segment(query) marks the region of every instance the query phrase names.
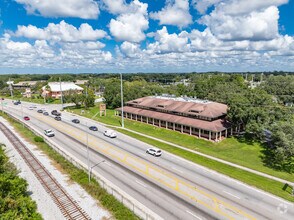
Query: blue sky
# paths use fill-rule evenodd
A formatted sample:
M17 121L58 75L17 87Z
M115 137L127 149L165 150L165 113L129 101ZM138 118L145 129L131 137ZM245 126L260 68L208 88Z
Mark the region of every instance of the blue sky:
M73 73L88 72L148 72L237 71L272 71L277 70L294 71L294 5L293 0L268 0L264 1L248 0L137 0L61 0L1 0L0 5L0 73L52 73L69 72Z

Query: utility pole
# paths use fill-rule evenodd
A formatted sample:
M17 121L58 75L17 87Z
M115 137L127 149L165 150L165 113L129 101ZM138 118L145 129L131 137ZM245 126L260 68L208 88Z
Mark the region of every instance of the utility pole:
M88 136L88 132L86 131L85 130L86 134L86 139L87 153L87 158L88 172L88 180L90 184L91 175L90 170L90 166L89 151ZM86 123L86 128L87 126L87 121Z
M11 95L12 99L13 97L13 93L12 82L10 81L10 77L9 80L9 87Z
M122 77L122 73L120 73L121 83L121 116L122 124L122 128L124 128L124 118L123 103L123 84Z
M59 78L60 84L60 89L61 95L61 99L62 111L63 109L63 95L61 83L61 77Z

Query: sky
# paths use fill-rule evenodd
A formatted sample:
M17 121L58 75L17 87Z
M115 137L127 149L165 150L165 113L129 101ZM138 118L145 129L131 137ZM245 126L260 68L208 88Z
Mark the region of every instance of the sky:
M294 0L132 0L0 0L0 74L21 73L64 73L161 72L197 72L220 71L232 72L253 71L294 71Z

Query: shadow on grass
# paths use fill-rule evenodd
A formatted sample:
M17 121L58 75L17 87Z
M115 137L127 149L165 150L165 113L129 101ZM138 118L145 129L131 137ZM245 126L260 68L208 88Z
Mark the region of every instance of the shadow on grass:
M251 134L246 133L243 135L236 135L235 137L239 143L244 143L250 145L254 145L255 141L253 135Z
M275 149L274 147L267 144L268 143L264 143L260 146L262 146L262 150L261 151L262 155L258 157L260 157L263 163L263 165L276 171L285 172L291 174L294 172L293 164L289 163L290 164L280 164L280 163L279 159L276 158L276 154Z

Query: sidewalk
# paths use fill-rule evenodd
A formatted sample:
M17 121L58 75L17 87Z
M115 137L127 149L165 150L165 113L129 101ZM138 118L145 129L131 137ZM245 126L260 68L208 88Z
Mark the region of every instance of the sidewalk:
M105 124L83 116L72 113L70 113L77 116L82 117L89 120L95 121L95 122L105 126L121 129L123 129L130 132L158 141L162 143L164 143L180 149L185 150L190 152L219 162L230 166L244 170L255 174L261 176L280 182L284 184L287 184L291 186L294 186L294 183L287 180L282 179L265 173L248 168L234 163L223 160L197 151L186 148L176 144L147 135L127 128L122 128L122 127Z

